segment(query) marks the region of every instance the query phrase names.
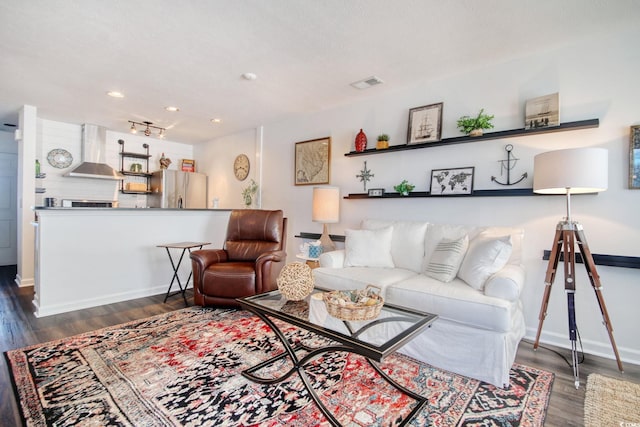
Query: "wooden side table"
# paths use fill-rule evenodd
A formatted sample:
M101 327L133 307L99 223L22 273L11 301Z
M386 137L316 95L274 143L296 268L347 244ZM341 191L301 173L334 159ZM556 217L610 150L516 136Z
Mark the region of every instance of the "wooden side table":
M185 294L188 284L191 279L193 271L191 271L183 287L178 274L179 269L184 256L187 251L190 253L193 248L201 249L205 245L212 244L209 242L181 242L177 243L170 243L157 245L157 247L165 248L171 263L174 273L170 285L163 302L166 302L169 296L177 295L178 293L182 294L186 306L188 306ZM175 264L171 254L170 249L183 249L177 264ZM179 290L170 295L174 281L178 282Z
M296 258L306 261L306 264L312 269L319 267L319 258L314 258L306 256L302 254L298 254L297 253Z

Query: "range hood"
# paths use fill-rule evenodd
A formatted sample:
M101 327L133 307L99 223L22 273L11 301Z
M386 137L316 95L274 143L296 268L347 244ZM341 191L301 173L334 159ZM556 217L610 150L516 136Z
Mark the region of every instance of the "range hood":
M81 157L82 163L64 176L73 177L90 178L99 179L118 180L124 178L121 174L110 166L105 163L106 143L106 128L100 126L89 124L83 124L82 128Z

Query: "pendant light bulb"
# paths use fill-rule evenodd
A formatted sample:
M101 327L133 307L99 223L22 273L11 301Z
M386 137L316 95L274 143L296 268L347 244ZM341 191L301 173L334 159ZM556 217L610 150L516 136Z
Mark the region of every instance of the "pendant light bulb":
M135 126L135 123L132 122L131 126L130 131L132 134L136 134L137 132L137 130Z
M148 123L147 126L144 132L145 137L146 136L150 136L151 134L151 132Z

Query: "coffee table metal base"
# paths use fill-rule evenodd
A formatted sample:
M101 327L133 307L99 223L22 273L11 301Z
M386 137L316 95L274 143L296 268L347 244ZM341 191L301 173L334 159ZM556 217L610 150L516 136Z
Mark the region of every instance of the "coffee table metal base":
M245 370L240 374L254 382L264 384L273 384L286 380L295 372L297 372L309 394L322 413L333 426L342 426L339 422L323 403L315 391L305 371L305 367L317 356L324 353L336 351L341 351L359 354L355 348L345 345L334 345L321 348L313 348L303 345L292 345L272 320L262 313L247 307L251 311L270 327L284 346L286 351ZM388 383L401 392L416 400L417 404L409 414L399 425L405 426L423 409L428 399L406 388L395 381L379 367L377 362L365 357L368 362L379 375ZM254 373L278 361L288 357L292 360L293 367L282 375L274 378L265 378L257 376ZM307 352L301 359L295 352L303 350Z

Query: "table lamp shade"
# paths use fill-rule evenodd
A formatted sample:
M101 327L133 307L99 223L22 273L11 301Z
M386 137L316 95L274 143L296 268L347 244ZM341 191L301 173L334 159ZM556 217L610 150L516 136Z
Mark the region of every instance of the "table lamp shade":
M542 194L568 194L590 193L604 191L608 188L608 150L603 148L578 148L552 151L536 155L534 159L534 192Z
M323 223L335 223L339 222L339 200L340 196L338 187L326 186L328 187L313 187L312 221Z

